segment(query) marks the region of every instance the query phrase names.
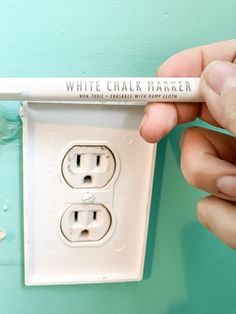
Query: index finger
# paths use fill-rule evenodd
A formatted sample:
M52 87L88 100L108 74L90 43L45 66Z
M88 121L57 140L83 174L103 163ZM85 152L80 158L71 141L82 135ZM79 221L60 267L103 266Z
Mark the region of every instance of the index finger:
M144 139L150 142L154 142L158 141L169 132L174 127L178 124L192 121L199 117L210 124L217 125L217 123L209 113L205 104L197 103L153 103L147 105L145 109L145 116L140 128L140 132ZM157 71L157 76L170 77L187 77L200 76L205 67L211 62L217 60L223 60L231 62L234 62L236 57L236 40L230 40L204 46L197 47L180 52L166 60Z

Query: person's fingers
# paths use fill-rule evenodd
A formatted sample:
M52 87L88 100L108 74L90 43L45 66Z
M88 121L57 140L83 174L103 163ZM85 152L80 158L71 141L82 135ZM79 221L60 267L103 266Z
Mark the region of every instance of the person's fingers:
M236 164L235 166L236 139L231 136L206 129L197 127L193 127L186 130L182 138L181 145L181 169L186 180L192 185L198 188L222 198L230 200L236 200Z
M150 142L154 142L159 140L171 130L176 124L188 122L192 121L198 117L211 124L218 126L218 125L214 118L209 114L208 110L204 104L178 103L179 104L173 103L153 103L146 106L145 111L145 115L141 123L140 132L144 139ZM211 62L215 60L225 60L231 62L234 60L236 53L236 40L231 40L210 45L189 49L176 54L165 61L160 67L157 72L158 76L167 76L179 77L190 76L188 77L196 76L200 76L204 68Z
M154 104L150 104L146 107L144 111L144 115L140 127L140 132L142 136L147 142L154 143L158 141L166 135L178 122L178 118L176 110L173 104L168 104L159 103L158 105Z
M231 247L231 248L236 249L236 205L230 202L219 198L214 196L209 196L199 201L197 208L197 216L200 222L210 231L222 241Z
M236 135L236 65L232 63L220 61L218 61L210 64L205 70L202 75L201 80L201 89L207 104L208 108L212 115L218 123Z
M232 40L224 41L208 45L193 48L182 51L169 58L161 65L157 71L157 76L165 76L169 77L174 76L178 77L179 76L200 76L202 71L207 65L213 61L218 60L233 62L236 56L236 39Z
M147 142L154 143L159 141L166 135L178 124L180 124L193 121L198 117L212 125L219 127L220 126L210 114L208 109L205 104L187 103L178 104L178 105L171 103L151 103L146 106L140 128L140 132L142 136Z

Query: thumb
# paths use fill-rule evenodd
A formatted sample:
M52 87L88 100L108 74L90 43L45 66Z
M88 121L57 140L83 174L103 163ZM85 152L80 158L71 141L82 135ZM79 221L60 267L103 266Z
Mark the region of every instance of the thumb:
M203 72L201 78L201 89L206 103L209 111L213 117L221 126L230 131L236 136L236 66L235 64L223 61L216 61L209 64Z

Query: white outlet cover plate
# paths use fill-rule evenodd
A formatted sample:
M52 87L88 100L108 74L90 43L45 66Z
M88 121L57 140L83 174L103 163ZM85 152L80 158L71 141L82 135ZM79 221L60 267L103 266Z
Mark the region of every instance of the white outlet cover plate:
M24 102L21 111L23 123L24 198L24 241L25 263L25 285L44 285L134 281L142 280L144 264L151 194L155 159L156 145L146 143L139 135L139 125L143 111L143 107L134 103L90 103L82 102L78 103L46 102ZM75 145L106 145L114 154L116 161L116 170L114 176L105 187L80 189L72 188L65 182L61 170L62 161L67 151ZM86 202L97 204L103 204L110 211L112 218L111 228L104 238L96 242L72 243L64 238L60 229L60 220L67 208L75 204L86 204Z

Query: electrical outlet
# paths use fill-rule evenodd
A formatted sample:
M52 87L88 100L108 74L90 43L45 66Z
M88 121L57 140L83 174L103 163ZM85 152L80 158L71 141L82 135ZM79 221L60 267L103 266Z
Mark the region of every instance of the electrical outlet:
M102 187L106 185L111 179L115 171L115 165L116 165L114 156L110 150L105 146L88 146L76 145L69 150L66 154L62 164L62 173L66 181L71 187L75 188L98 187Z
M24 102L21 111L23 126L24 195L24 238L25 260L25 284L30 285L45 285L132 281L142 280L146 242L156 145L146 143L139 135L139 125L143 111L142 103L102 102L30 102Z
M68 208L62 216L60 226L62 234L69 243L71 242L76 243L91 241L98 241L105 237L109 230L111 223L111 216L108 210L105 206L97 204L89 204L85 205L73 205Z

